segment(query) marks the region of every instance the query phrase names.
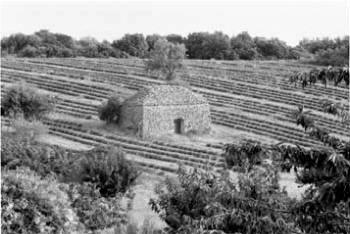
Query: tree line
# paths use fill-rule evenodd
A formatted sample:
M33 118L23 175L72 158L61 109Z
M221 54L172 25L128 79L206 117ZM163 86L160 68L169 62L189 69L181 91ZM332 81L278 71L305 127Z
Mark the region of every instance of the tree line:
M41 30L30 35L19 33L8 36L1 39L2 56L9 54L13 54L23 57L74 57L78 56L89 57L114 57L119 58L130 57L137 57L144 58L149 56L150 51L154 49L155 42L160 39L165 39L170 42L185 45L187 58L192 59L204 59L233 60L240 59L244 60L269 59L298 59L302 57L309 57L314 58L314 62L323 65L343 65L348 63L349 49L349 37L331 39L327 38L310 40L306 39L301 40L297 46L292 47L277 38L252 37L248 32L242 32L237 35L230 37L222 32L218 31L213 33L205 32L193 32L184 37L180 35L174 34L163 36L155 34L145 36L139 33L131 34L126 34L121 38L110 42L106 40L100 42L91 37L86 37L76 40L70 36L60 33L53 33L47 30Z
M328 65L343 66L349 64L349 36L344 36L346 37L340 38L340 37L332 39L328 38L316 39L313 40L305 39L299 42L298 48L305 52L305 51L313 56L312 62L316 64L323 65Z

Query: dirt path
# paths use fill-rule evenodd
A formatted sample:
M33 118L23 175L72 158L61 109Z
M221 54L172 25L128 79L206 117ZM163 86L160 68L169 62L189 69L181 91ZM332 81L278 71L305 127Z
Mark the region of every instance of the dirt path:
M159 217L155 212L153 212L148 204L151 198L156 198L154 190L155 186L163 179L161 177L147 173L142 173L137 182L134 188L135 196L132 205L132 209L128 212L129 219L140 227L143 223L146 218L153 224L156 229L165 227L166 225Z

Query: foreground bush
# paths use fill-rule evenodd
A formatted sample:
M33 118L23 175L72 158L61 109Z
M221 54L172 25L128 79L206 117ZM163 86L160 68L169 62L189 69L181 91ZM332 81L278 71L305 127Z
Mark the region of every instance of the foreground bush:
M122 99L116 96L112 96L108 101L100 106L98 110L98 113L100 120L105 121L108 123L114 123L118 124L120 119L121 110L123 101Z
M55 101L52 97L38 93L35 89L25 86L25 84L19 84L21 85L16 85L9 88L5 93L5 95L1 103L2 113L3 115L13 117L15 118L22 115L25 119L33 120L34 119L40 119L46 114L53 110Z
M225 151L224 155L226 162L229 167L233 167L238 170L240 171L249 170L255 165L257 165L261 164L264 157L264 152L262 147L260 143L258 142L252 141L248 141L238 145L232 144L227 144L224 149Z
M77 230L79 222L75 214L71 208L67 194L60 189L60 185L52 178L42 179L34 172L25 168L20 168L16 170L9 170L2 171L1 194L1 202L2 212L1 216L2 222L1 229L2 233L71 233ZM83 230L81 226L79 229Z
M83 184L70 184L69 188L67 192L71 201L71 205L73 209L76 213L78 217L80 222L85 226L87 230L95 231L113 227L126 225L127 221L126 211L121 208L120 202L122 194L112 197L105 198L100 195L98 188L97 191L92 183L85 183Z
M277 182L276 173L271 167L259 167L255 166L250 171L240 176L238 184L233 183L228 176L218 177L212 173L195 170L189 173L184 170L180 170L178 176L179 182L168 179L156 191L158 198L150 201L153 210L159 213L161 218L170 226L173 233L202 233L216 230L218 234L220 231L226 233L243 233L247 234L254 233L289 233L297 231L288 210L293 201L284 192L279 190Z
M125 193L135 181L139 174L137 168L129 161L125 159L124 154L121 150L117 150L111 147L100 147L84 152L74 152L54 146L47 145L30 140L14 138L8 134L2 138L1 156L1 168L14 169L25 166L35 171L43 177L47 176L51 174L56 176L61 182L76 182L81 183L88 182L93 184L103 197L113 197L120 193Z
M77 155L67 150L55 146L51 146L36 142L34 140L25 138L19 138L12 134L8 133L2 135L1 150L1 167L4 169L15 169L19 167L27 167L34 171L39 175L43 177L50 175L54 175L58 178L64 180L64 178L69 177L71 173L71 169L74 162L77 158Z
M78 163L76 170L77 175L76 176L79 182L90 182L96 185L96 188L99 189L100 194L104 197L112 197L119 193L125 193L128 189L135 181L139 174L138 170L136 168L130 161L126 160L122 151L118 149L102 147L98 147L84 153Z

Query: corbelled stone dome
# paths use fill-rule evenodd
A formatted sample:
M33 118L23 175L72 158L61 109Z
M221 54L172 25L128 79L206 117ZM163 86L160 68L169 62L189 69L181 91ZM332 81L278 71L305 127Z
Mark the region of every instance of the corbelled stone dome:
M157 105L161 106L170 105L192 105L203 104L207 103L206 99L201 96L201 95L194 93L189 89L185 87L178 85L154 85L152 86L146 87L141 90L131 97L124 101L129 105L141 105L148 106Z

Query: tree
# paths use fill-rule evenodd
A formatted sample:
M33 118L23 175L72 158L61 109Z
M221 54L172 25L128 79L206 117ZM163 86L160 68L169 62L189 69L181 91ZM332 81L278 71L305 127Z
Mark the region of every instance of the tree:
M61 44L61 46L66 48L73 49L75 45L75 43L74 39L70 36L63 34L59 33L55 33L54 35L56 39L57 42Z
M101 105L98 109L98 113L100 120L105 121L108 123L114 123L118 124L120 119L121 110L123 101L120 97L116 96L113 96L109 98L107 102Z
M124 153L121 149L116 149L112 147L98 147L83 153L77 163L75 171L77 182L83 183L84 182L90 182L96 185L102 197L115 197L119 193L126 193L139 175L138 171L134 164L126 159Z
M286 43L276 38L269 39L261 38L255 38L255 42L259 53L264 57L277 59L288 58L289 54L289 48L286 44Z
M19 34L14 34L9 36L9 37L2 38L1 43L1 49L3 50L7 50L9 54L17 53L19 52L27 46L37 47L41 42L41 38L35 35L25 35L21 33L17 33Z
M113 47L125 52L132 56L143 58L147 55L148 46L146 41L143 35L141 34L125 34L121 39L113 41L112 45Z
M203 45L207 37L208 33L198 32L194 32L196 33L190 33L187 37L187 39L185 43L187 50L188 57L192 59L204 59L203 51L204 49Z
M159 39L163 39L163 37L157 34L153 34L151 35L147 35L146 40L148 47L148 51L150 51L154 49L155 48L155 44Z
M169 42L181 44L184 44L185 40L185 38L184 38L180 35L174 34L170 34L166 36L166 38Z
M16 85L9 88L6 92L5 96L2 101L1 106L3 112L5 116L17 117L22 114L25 119L33 120L34 119L40 119L48 113L53 110L55 102L55 98L51 96L45 95L38 93L35 89L28 87L23 84L19 84L21 85Z
M95 38L89 37L83 37L85 38L81 38L78 42L78 54L87 57L98 57L98 42Z
M253 39L248 33L249 32L243 32L234 37L232 37L230 41L231 47L232 50L236 53L237 53L240 59L249 60L256 59L258 56L257 48Z
M183 61L185 57L185 52L186 50L184 44L174 44L167 41L163 39L164 40L158 40L155 44L155 48L150 53L150 58L146 62L146 71L160 71L164 75L166 80L170 81L176 79L176 72L184 67Z
M341 66L348 65L349 63L349 46L343 46L334 49L320 50L316 53L314 61L315 64L323 65L328 66L328 65L337 66Z
M230 42L229 37L221 32L214 32L213 34L209 34L203 44L204 49L203 52L203 58L206 59L225 59L229 53L230 49Z
M193 33L189 34L185 43L188 50L188 54L189 58L200 59L223 59L227 58L230 53L230 46L229 37L221 32L215 32L211 34L206 32L199 32L197 33Z

